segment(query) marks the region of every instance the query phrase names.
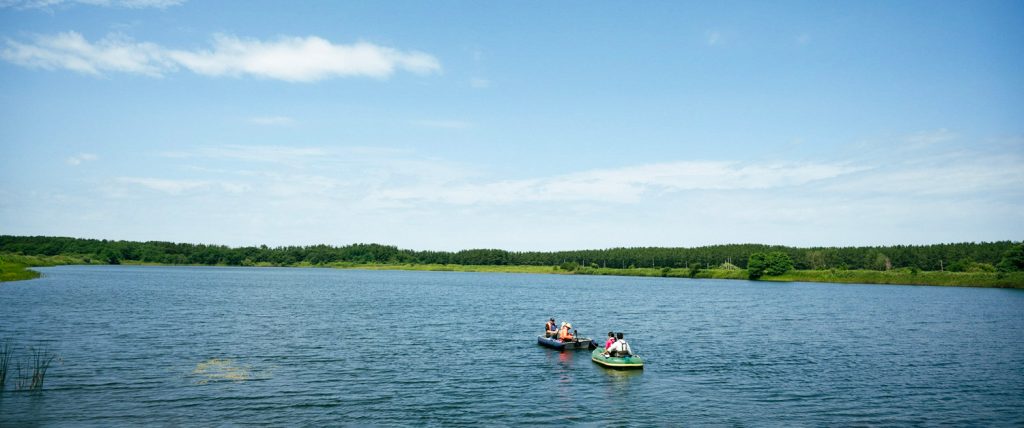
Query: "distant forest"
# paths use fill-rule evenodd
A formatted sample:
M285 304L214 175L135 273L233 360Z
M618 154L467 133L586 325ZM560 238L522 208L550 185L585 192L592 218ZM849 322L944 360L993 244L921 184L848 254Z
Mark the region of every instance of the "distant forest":
M885 270L897 268L957 271L991 270L1003 260L1009 250L1024 246L1011 241L875 247L823 247L801 248L755 244L735 244L685 248L642 247L550 252L520 252L495 249L473 249L454 252L440 251L417 251L376 244L355 244L336 247L327 245L268 247L240 247L152 241L144 242L102 240L59 237L35 237L0 235L0 251L25 255L75 255L90 261L115 264L125 261L168 264L248 266L257 265L291 266L299 264L322 265L342 263L365 264L410 264L507 265L560 265L571 263L581 266L616 268L644 267L665 268L688 267L698 262L703 268L714 268L728 263L744 269L751 254L779 251L789 255L796 269L858 269Z

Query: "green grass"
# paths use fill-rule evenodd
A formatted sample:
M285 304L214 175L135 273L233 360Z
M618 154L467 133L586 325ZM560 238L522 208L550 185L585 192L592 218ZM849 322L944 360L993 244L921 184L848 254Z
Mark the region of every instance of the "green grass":
M446 271L469 272L514 273L545 274L571 274L571 272L557 270L550 266L540 266L476 265L408 264L363 264L338 262L322 265L326 267L349 269L380 270L403 270L426 271Z
M764 276L761 281L846 283L983 287L1024 288L1024 272L1007 273L987 272L973 272L969 273L924 271L914 272L908 269L895 269L890 271L852 270L794 270L780 276ZM294 267L323 267L349 269L477 272L545 274L562 274L685 278L690 278L690 270L685 268L634 268L630 269L582 267L575 271L567 271L551 266L404 264L367 264L344 262L337 262L320 265L312 265L308 263L295 264ZM98 263L98 261L75 255L43 256L26 256L10 254L0 254L0 282L38 278L40 273L28 269L29 267ZM696 278L746 280L748 275L745 269L709 269L697 271ZM159 265L160 264L122 261L127 264ZM256 266L271 266L267 262Z
M780 276L765 276L760 280L771 282L808 282L951 286L1014 288L1024 288L1024 272L1010 273L1006 274L983 272L970 273L921 271L914 273L907 268L888 271L854 270L800 270L792 271ZM324 266L338 268L378 270L404 270L515 273L596 275L654 277L690 278L690 271L685 268L637 268L629 269L584 267L574 271L567 271L548 266L496 266L421 264L376 264L334 263ZM748 272L743 269L711 269L699 271L694 278L748 280Z
M28 269L31 267L38 267L64 265L71 264L85 264L91 261L79 257L63 255L53 256L27 256L5 253L0 254L0 282L34 279L40 277L41 273Z
M25 280L38 278L41 274L38 272L28 269L28 265L17 263L2 261L0 261L0 282Z
M920 271L915 273L908 269L896 269L888 271L858 270L805 270L791 271L781 276L765 277L761 280L770 281L848 283L911 285L955 286L977 287L1024 288L1024 272L1005 273L991 272L966 272Z

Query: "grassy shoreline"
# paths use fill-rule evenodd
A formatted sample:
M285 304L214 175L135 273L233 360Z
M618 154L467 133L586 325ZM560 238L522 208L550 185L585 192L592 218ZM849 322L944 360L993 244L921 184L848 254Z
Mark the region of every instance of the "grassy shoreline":
M1003 273L991 272L979 272L913 271L906 269L898 269L887 271L859 270L834 270L794 270L779 276L763 276L760 281L776 282L858 283L863 284L912 285L1006 288L1024 288L1024 272ZM312 267L344 269L472 272L577 275L596 275L716 279L747 280L747 271L743 269L714 269L700 270L692 277L688 268L602 268L582 267L574 271L567 271L551 266L515 265L469 265L352 263L339 262L317 265L302 263L285 266L277 266L265 263L256 264L251 267ZM27 256L11 254L0 254L0 282L34 279L41 274L28 268L35 267L81 264L103 264L89 258L70 255L46 256ZM182 266L161 264L123 261L128 265L167 266Z
M29 269L32 267L41 267L63 265L69 265L90 264L89 260L78 257L61 255L55 256L28 256L5 253L0 253L0 282L17 281L35 279L41 276L39 272Z

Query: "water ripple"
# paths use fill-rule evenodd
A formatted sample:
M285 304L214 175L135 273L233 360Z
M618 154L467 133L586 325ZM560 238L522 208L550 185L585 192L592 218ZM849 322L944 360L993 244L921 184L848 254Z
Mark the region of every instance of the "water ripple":
M299 269L186 268L69 266L44 269L43 279L0 286L0 339L9 339L23 356L28 346L45 347L62 357L49 371L42 394L12 391L11 381L0 395L0 425L448 425L576 424L605 426L752 425L939 425L1021 426L1024 416L1024 292L1007 290L807 284L768 284L731 281L419 272L377 272ZM592 364L587 351L559 353L536 345L535 335L549 315L572 322L583 333L600 339L608 330L623 331L649 363L643 372L611 371Z

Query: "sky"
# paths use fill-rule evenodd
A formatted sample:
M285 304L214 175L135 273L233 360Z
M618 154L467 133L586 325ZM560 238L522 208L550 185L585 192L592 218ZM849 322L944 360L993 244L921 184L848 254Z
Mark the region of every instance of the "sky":
M236 246L378 243L419 250L490 248L540 251L649 246L689 247L737 242L819 247L1024 240L1024 5L1021 1L699 2L526 1L522 2L429 1L327 2L151 0L0 0L0 234L200 243Z

